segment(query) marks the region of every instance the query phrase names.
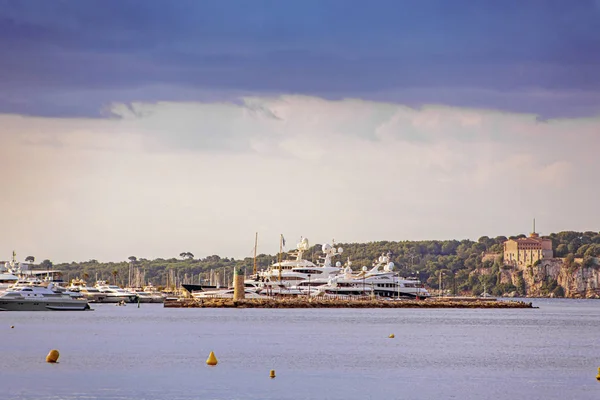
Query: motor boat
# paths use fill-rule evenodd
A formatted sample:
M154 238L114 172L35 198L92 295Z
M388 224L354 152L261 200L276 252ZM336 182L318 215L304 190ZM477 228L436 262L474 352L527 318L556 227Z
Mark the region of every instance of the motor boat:
M88 300L88 302L96 303L101 303L105 301L107 295L101 292L97 288L88 286L85 280L76 278L71 281L70 285L65 288L72 293L78 293Z
M111 285L104 281L97 281L94 287L106 296L103 302L110 303L119 303L123 302L128 303L132 303L137 301L137 295L134 293L125 290L116 285Z
M19 278L15 275L7 271L5 272L0 272L0 293L4 291L10 287L18 282Z
M166 296L161 292L154 286L153 287L152 283L147 283L149 284L143 287L143 291L151 296L152 300L151 302L154 303L164 303Z
M0 311L76 311L91 310L87 300L83 299L76 299L67 294L56 291L53 282L47 286L29 285L18 285L10 288L0 295Z

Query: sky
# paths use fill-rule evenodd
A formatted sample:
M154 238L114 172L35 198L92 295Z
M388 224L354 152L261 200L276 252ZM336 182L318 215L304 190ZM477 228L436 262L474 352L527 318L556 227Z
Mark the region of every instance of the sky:
M238 258L252 256L255 232L259 233L258 253L276 253L282 233L290 250L303 235L312 243L476 238L530 232L533 217L539 232L600 230L597 211L600 129L600 0L527 0L375 0L233 1L0 0L0 226L0 259L8 259L14 249L21 260L30 255L55 262L124 260L128 257L169 258L190 251L198 258L214 254Z

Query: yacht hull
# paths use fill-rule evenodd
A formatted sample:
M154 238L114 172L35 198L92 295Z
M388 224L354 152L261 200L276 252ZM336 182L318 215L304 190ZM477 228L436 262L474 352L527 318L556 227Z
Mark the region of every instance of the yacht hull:
M30 301L22 299L12 299L8 300L0 300L0 311L81 311L90 310L90 307L87 301L46 301L38 299L34 301Z
M109 293L102 301L98 301L101 303L119 303L123 302L128 303L133 303L137 302L136 296L123 296L119 295L115 296L111 296Z

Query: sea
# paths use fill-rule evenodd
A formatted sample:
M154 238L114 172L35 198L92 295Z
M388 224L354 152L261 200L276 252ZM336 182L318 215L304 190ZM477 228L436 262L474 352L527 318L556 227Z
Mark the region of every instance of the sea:
M129 400L158 399L362 399L488 399L503 400L600 399L600 382L596 380L600 363L600 300L524 299L539 308L523 309L174 309L157 304L126 305L95 304L89 312L0 312L0 399L102 399ZM59 363L45 363L45 357L52 348L60 352ZM206 366L206 360L211 350L217 356L218 366ZM276 378L270 378L270 370L275 370Z

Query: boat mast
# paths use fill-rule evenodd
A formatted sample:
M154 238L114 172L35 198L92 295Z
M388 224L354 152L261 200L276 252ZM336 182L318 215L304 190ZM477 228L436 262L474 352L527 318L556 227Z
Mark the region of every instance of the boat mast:
M258 232L256 232L255 237L254 256L254 262L253 271L253 275L257 276L257 262L256 258L257 254L257 246Z
M280 247L278 256L279 272L279 282L281 285L282 275L282 271L281 258L283 243L283 236L284 235L280 234Z

